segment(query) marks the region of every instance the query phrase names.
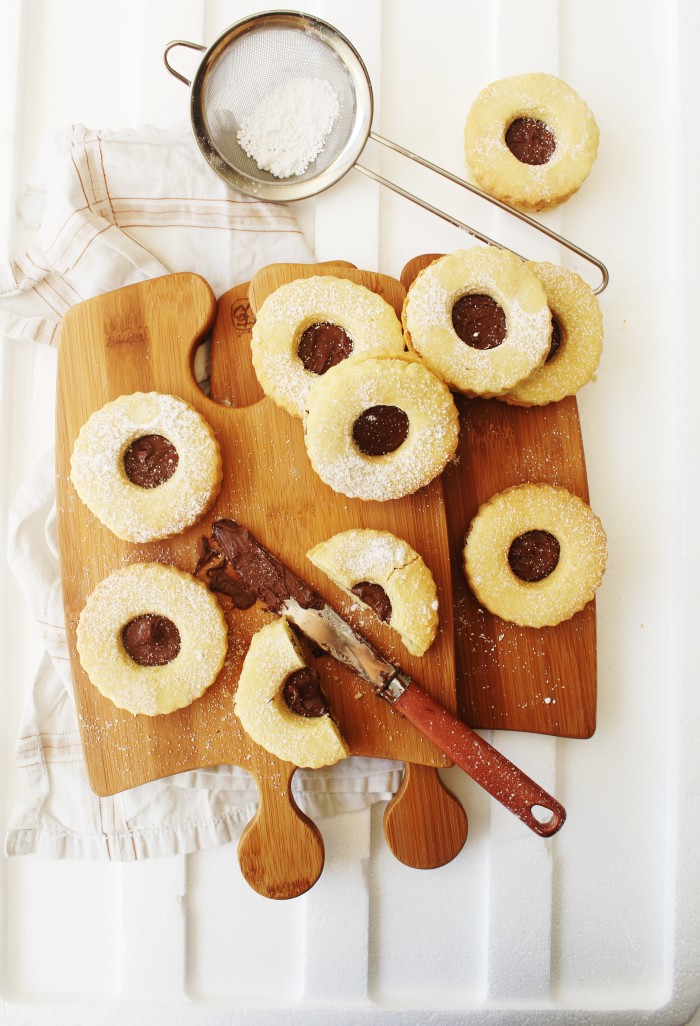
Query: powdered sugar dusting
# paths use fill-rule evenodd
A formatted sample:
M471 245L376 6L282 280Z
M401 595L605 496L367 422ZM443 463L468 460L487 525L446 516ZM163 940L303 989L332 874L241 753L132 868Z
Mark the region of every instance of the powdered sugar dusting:
M135 542L146 542L181 532L203 514L218 493L222 474L219 445L205 419L186 402L174 396L151 392L122 396L93 413L83 426L76 440L71 460L71 480L81 498L96 516L118 537ZM147 434L160 434L172 443L178 452L178 465L173 476L156 488L142 488L129 480L124 465L124 453L133 442Z
M549 348L551 332L551 318L542 286L524 262L511 253L491 247L475 247L470 250L457 251L435 261L420 273L410 288L405 305L404 322L412 346L448 384L468 394L490 396L502 393L530 374L543 363ZM459 298L469 295L488 295L501 307L506 317L506 336L503 343L491 349L479 350L468 345L459 338L452 324L452 309Z
M471 107L465 127L465 154L475 178L486 191L516 206L537 210L562 202L578 189L589 172L597 154L599 133L593 114L572 88L554 75L535 73L509 77L492 83L483 89ZM507 130L513 121L523 117L543 122L556 140L555 150L548 161L540 165L522 163L508 148L505 138Z
M585 502L564 488L541 484L522 484L498 493L481 506L470 527L464 551L464 567L471 587L480 602L493 613L513 622L537 627L554 625L570 617L592 599L603 577L607 555L605 534L599 519ZM554 535L560 546L560 556L556 568L548 576L537 582L523 582L512 572L508 560L509 547L514 539L529 530L544 530Z
M93 684L118 707L136 714L153 715L167 713L190 704L213 683L223 664L227 649L227 629L223 614L216 599L202 583L174 567L156 563L135 563L116 571L99 583L88 599L79 619L76 640L81 663ZM121 634L123 627L136 617L153 613L166 617L177 626L180 636L180 651L171 662L158 666L141 666L131 659L123 645Z
M402 569L419 557L409 544L390 532L367 529L356 529L339 533L329 540L333 542L334 557L338 560L341 566L352 567L352 575L357 576L358 580L372 580L378 575L387 580L396 570Z
M279 287L267 297L258 312L251 339L252 355L255 371L265 392L292 415L303 417L309 390L319 377L305 368L298 354L299 341L304 331L314 323L330 322L343 328L352 340L352 355L377 352L398 354L404 351L402 328L394 309L378 294L348 279L339 279L327 274L301 278Z
M267 624L253 635L242 669L234 701L235 712L247 732L255 742L280 758L299 766L315 768L335 763L350 753L331 715L308 718L293 713L287 706L283 696L283 686L290 674L304 666L305 662L287 620L282 617Z
M312 465L321 478L336 491L351 497L384 501L412 494L439 475L456 450L458 439L458 415L452 396L441 380L420 362L412 358L364 357L348 361L333 368L315 384L309 395L305 432L307 449ZM399 448L385 455L367 456L356 445L352 436L353 423L366 409L383 404L394 404L405 412L409 419L408 437Z
M355 599L352 588L360 582L375 583L382 587L390 600L392 609L389 625L398 632L409 651L422 656L434 639L438 623L438 600L434 578L420 555L404 540L390 532L371 529L351 529L335 535L316 546L307 553L308 559Z

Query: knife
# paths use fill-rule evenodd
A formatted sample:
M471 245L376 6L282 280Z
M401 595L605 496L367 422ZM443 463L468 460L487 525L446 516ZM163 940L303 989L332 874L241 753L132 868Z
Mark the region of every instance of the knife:
M538 835L549 838L564 825L566 813L562 805L480 736L434 699L398 666L388 660L353 628L316 592L254 538L250 531L232 519L219 519L212 524L212 535L226 561L251 594L270 611L287 618L311 641L371 684L377 696L387 702L489 793Z

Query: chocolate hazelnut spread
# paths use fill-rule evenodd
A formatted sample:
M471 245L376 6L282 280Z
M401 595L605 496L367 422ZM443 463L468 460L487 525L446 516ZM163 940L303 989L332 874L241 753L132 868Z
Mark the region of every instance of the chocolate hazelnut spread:
M126 450L123 457L125 471L130 481L142 488L155 488L171 478L178 466L179 458L176 448L167 438L157 434L143 436L134 441Z
M329 714L329 707L321 688L319 675L312 667L304 667L290 674L285 683L283 689L283 698L289 708L293 713L308 718L314 718Z
M173 661L180 651L180 636L177 626L168 618L158 614L146 614L137 617L129 622L122 630L122 642L129 656L141 666L161 666Z
M561 326L557 318L552 314L552 332L551 336L550 349L545 361L545 363L549 362L556 354L560 347L562 339L561 330Z
M299 579L281 563L244 528L230 518L214 521L212 528L213 537L231 568L237 573L256 598L262 602L269 611L280 613L286 600L293 599L303 608L322 609L325 604L321 596Z
M409 428L409 420L407 414L398 407L387 405L378 405L367 409L359 416L353 425L352 434L354 442L363 453L372 456L384 455L395 451L407 439Z
M210 590L215 593L224 594L231 598L238 609L249 609L257 600L256 594L234 570L225 562L208 569L206 573Z
M351 589L352 593L373 610L380 620L385 622L389 622L392 612L391 602L386 592L379 584L364 581L358 583Z
M247 585L243 579L230 565L223 554L212 545L208 537L204 536L199 539L200 556L193 572L195 576L204 572L210 590L215 593L223 594L232 599L236 607L240 609L248 609L258 600L254 591Z
M298 355L306 370L318 375L324 375L327 370L345 360L353 351L353 343L351 338L340 326L327 322L321 322L311 326L304 331L301 337L298 348Z
M508 560L514 574L523 581L534 582L544 579L552 573L558 564L560 553L560 546L558 541L551 533L541 530L530 530L515 538L510 547L508 555Z
M461 297L454 305L452 311L452 322L455 332L461 340L471 347L480 350L487 350L495 348L503 342L506 336L507 327L505 313L498 303L489 296L482 294L470 294Z
M522 163L534 166L546 164L550 160L556 149L556 139L546 123L540 120L526 117L521 117L514 120L507 129L505 136L505 143L513 155Z
M223 560L222 554L212 545L210 539L205 535L200 537L198 544L199 554L198 560L193 571L193 575L196 576L211 562L217 562L221 563Z

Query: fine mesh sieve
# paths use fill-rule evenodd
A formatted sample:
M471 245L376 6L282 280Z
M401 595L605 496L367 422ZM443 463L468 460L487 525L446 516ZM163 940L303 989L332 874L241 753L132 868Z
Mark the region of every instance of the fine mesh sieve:
M204 47L178 40L170 43L165 52L166 67L191 88L191 119L197 143L214 170L233 188L262 200L286 202L311 197L335 183L353 167L369 136L373 110L372 88L365 66L355 49L337 30L318 19L294 12L276 11L252 16L232 26L207 50L191 83L168 63L168 51L178 45L204 51ZM277 88L300 76L327 80L338 97L340 112L320 153L303 174L282 180L259 168L236 140L243 120Z
M243 194L267 201L287 202L311 197L332 186L353 168L485 243L502 248L509 248L357 162L369 138L482 198L549 237L598 269L602 280L594 292L603 292L609 280L607 267L595 257L526 214L511 207L437 165L372 131L373 95L368 72L358 52L339 30L315 17L295 11L268 11L245 18L227 29L210 47L175 39L165 48L164 59L167 70L191 89L190 114L196 142L212 169L230 186ZM238 143L237 134L243 121L278 88L301 76L328 81L338 97L340 112L319 154L302 175L281 179L260 168ZM204 54L191 82L170 64L169 52L180 45Z

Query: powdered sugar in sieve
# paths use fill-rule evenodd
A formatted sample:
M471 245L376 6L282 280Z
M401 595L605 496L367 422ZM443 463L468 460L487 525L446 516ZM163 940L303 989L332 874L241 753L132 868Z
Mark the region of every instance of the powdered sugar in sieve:
M281 179L302 175L321 152L340 111L338 96L328 80L308 77L296 77L279 86L259 103L250 115L243 120L236 139L248 156L255 160L257 167Z

